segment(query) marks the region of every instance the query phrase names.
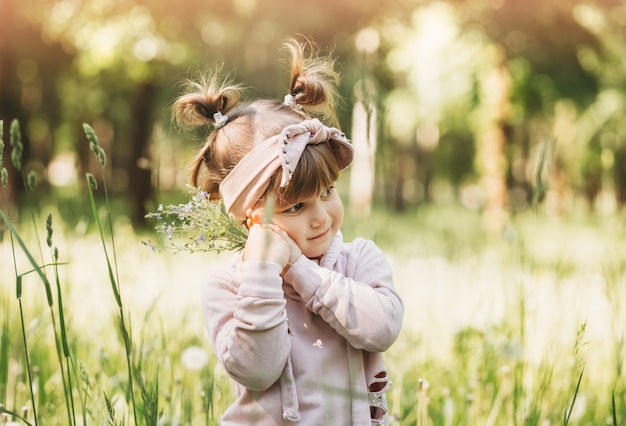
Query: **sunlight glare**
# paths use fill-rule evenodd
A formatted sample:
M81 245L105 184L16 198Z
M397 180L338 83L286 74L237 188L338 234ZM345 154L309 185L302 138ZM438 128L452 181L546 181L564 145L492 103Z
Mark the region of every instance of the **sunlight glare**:
M224 39L225 33L223 26L219 22L215 21L209 21L203 25L201 31L201 35L202 39L207 45L212 46L216 46L222 43Z
M240 15L246 15L252 12L256 9L257 5L257 0L233 0L233 6L236 12Z
M61 32L70 22L71 20L76 14L78 10L78 6L76 1L68 0L60 1L53 6L50 14L49 23L51 31L56 34Z
M158 55L159 51L159 41L156 37L150 36L146 36L136 41L134 47L133 52L135 56L139 60L147 62L153 59Z
M67 186L77 183L78 179L76 163L76 156L74 152L65 152L58 155L53 158L48 167L47 174L48 179L51 184L58 187Z
M357 34L355 40L355 45L358 50L367 54L371 54L377 51L380 45L380 36L378 32L375 28L369 27L360 30Z
M597 33L601 32L605 28L607 24L603 15L602 12L592 5L589 4L585 5L578 5L573 8L573 18L583 26Z

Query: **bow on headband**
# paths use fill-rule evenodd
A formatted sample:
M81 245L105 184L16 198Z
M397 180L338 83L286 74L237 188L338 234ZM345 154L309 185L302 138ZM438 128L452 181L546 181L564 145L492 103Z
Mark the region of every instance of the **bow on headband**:
M326 127L318 119L310 119L297 124L285 127L281 133L267 139L254 148L239 162L220 184L220 193L227 211L237 219L245 219L247 209L256 205L266 191L270 180L277 170L282 167L281 187L286 186L289 182L304 150L308 144L330 143L340 170L345 169L353 160L353 149L345 134L335 128Z

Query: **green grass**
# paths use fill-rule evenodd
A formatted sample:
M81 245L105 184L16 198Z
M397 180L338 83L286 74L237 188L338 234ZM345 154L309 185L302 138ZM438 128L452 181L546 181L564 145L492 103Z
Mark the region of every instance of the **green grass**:
M625 300L626 262L618 255L625 252L623 230L610 221L593 218L567 220L531 213L514 218L515 238L489 238L480 231L478 214L451 206L434 206L396 218L377 213L369 220L346 221L345 236L363 235L376 238L393 264L396 284L406 303L405 323L399 340L386 355L393 385L388 398L396 424L504 425L575 424L612 424L613 398L617 424L624 421L626 390L623 374L625 314L618 301ZM140 243L146 236L136 234L121 216L115 223L122 295L133 344L131 364L138 402L138 419L161 417L164 424L213 424L233 398L230 383L210 352L198 299L201 284L209 269L228 260L230 254L175 254L153 251ZM107 421L111 424L148 424L134 419L128 385L126 352L119 324L119 307L113 293L99 235L93 232L78 233L61 225L54 235L60 253L58 271L74 378L74 409L78 424ZM68 413L45 290L35 273L23 276L22 295L27 341L35 385L35 400L40 424L66 424ZM30 402L13 270L3 267L1 273L2 328L8 343L0 352L7 374L1 375L0 391L5 409L19 414ZM183 362L183 354L187 349L210 355L200 370ZM26 245L35 251L36 240L28 224L17 224ZM13 256L7 235L0 245L2 264ZM33 270L27 257L19 250L16 257L18 271ZM455 232L461 223L478 225ZM25 417L32 423L32 407Z
M621 305L626 298L626 229L623 214L599 217L581 210L561 218L535 210L513 216L502 235L485 234L480 213L453 204L424 206L398 216L377 208L369 218L360 218L347 210L344 233L347 240L360 236L373 239L386 253L394 269L395 283L407 307L403 330L396 344L385 354L393 386L388 395L393 425L621 425L626 421L626 379L624 375L626 313ZM134 231L126 217L111 209L118 204L103 195L104 187L84 195L92 212L69 223L59 219L63 207L50 203L38 208L24 208L20 215L3 205L0 246L0 405L0 423L55 425L214 425L234 397L231 384L211 352L198 299L201 285L209 270L226 262L232 254L178 253L152 250L141 242L156 235Z

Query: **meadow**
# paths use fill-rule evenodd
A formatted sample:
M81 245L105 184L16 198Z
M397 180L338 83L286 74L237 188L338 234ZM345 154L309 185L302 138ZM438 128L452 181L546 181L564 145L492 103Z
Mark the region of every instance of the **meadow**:
M511 216L502 235L486 234L480 213L450 202L428 205L399 215L376 209L367 219L348 211L343 232L348 240L360 235L375 240L393 264L396 285L405 302L406 312L402 335L386 355L393 386L388 396L393 425L618 425L626 423L626 380L623 369L626 314L620 303L626 299L626 235L623 213L591 214L585 206L576 206L569 214L553 215L540 208ZM0 333L0 425L214 425L233 397L230 381L212 355L199 303L200 286L211 268L229 260L231 253L177 253L153 248L143 242L155 239L155 233L135 231L126 217L112 209L104 188L89 184L83 205L92 212L71 225L62 219L62 206L51 203L13 213L2 205L3 235L0 245Z

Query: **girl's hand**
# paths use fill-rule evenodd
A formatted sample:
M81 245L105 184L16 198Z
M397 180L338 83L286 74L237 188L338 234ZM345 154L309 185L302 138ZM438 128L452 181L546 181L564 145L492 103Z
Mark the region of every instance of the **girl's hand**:
M279 264L283 267L283 275L288 269L302 254L301 250L285 231L273 224L262 225L262 218L263 214L261 209L252 210L248 208L246 223L252 235L253 230L251 229L260 227L265 229L265 233L261 233L258 229L254 231L255 235L251 239L255 242L250 243L251 235L249 235L248 240L244 249L244 260L251 259L273 261ZM288 258L286 262L282 263L276 260L283 261L284 248L275 240L276 236L268 233L270 230L282 239L288 248ZM259 241L262 234L266 245L268 245L264 251L270 251L278 250L275 256L264 256L263 249L259 249L260 246ZM272 248L268 244L274 244Z
M295 263L302 254L302 251L292 238L282 229L275 225L270 225L276 233L282 237L289 247L289 259L286 265L283 270L283 276L294 262Z
M244 261L251 260L265 261L275 263L279 265L283 268L287 267L290 257L290 249L289 245L282 236L278 234L275 229L276 227L272 225L265 225L253 224L249 231L249 233L243 253L243 257Z

